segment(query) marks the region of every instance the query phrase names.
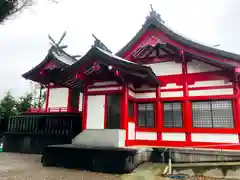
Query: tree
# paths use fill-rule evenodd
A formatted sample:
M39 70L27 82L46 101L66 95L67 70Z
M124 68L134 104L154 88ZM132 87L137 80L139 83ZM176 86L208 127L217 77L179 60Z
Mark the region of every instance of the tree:
M28 109L33 107L36 108L41 108L45 102L46 96L46 92L43 91L43 87L40 92L41 95L36 97L34 97L34 93L32 92L29 93L29 92L17 99L13 97L10 91L6 92L5 96L3 98L0 102L0 113L5 115L5 118L9 118L10 116L14 116L27 111Z
M33 98L33 94L31 93L26 93L25 95L20 97L18 101L17 101L15 105L17 113L19 114L20 113L25 112L30 108L32 107Z
M10 91L8 91L0 102L0 111L5 114L6 119L7 118L11 116L13 116L17 114L16 106L16 102L17 103L15 99L12 95Z
M0 23L1 23L9 17L19 12L25 8L32 5L38 1L36 0L0 0ZM55 0L49 0L47 1L56 3L59 1Z

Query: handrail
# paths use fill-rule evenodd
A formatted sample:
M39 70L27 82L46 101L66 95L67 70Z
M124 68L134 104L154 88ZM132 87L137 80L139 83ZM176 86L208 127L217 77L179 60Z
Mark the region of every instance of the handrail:
M240 147L240 144L240 143L235 143L229 144L231 143L224 143L226 144L221 144L207 145L191 146L183 146L181 147L165 146L165 149L166 151L170 149L185 149L200 150L206 150L204 151L208 150L221 151L221 152L223 151L228 152L226 151L235 152L240 152L240 149L231 149L217 148L215 147L220 146L226 147L233 146L238 146ZM163 155L165 152L164 150ZM161 147L160 145L159 148Z
M68 107L51 107L46 110L45 108L29 108L26 112L30 113L34 113L43 112L41 113L48 112L69 112L67 108ZM70 111L73 112L80 112L78 111Z

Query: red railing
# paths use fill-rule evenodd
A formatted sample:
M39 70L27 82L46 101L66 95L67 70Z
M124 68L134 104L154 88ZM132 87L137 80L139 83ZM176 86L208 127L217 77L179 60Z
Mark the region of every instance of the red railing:
M29 112L35 113L40 112L45 112L47 111L43 108L30 108L26 111Z
M65 107L55 107L51 108L48 108L48 112L67 112L67 108Z
M28 112L32 113L36 113L43 112L41 113L48 112L67 112L67 107L51 107L53 108L48 108L47 110L44 108L33 108L27 109L29 110L26 112L30 113Z

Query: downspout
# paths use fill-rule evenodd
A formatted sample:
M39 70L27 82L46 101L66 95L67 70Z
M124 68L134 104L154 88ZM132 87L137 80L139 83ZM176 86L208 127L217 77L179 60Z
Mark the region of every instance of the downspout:
M172 161L171 154L172 156L171 150L169 150L169 154L168 165L169 169L168 173L169 175L172 174Z

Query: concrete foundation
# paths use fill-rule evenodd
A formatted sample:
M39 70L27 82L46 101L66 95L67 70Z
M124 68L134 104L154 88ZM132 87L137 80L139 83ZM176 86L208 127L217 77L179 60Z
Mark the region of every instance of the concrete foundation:
M173 163L187 163L206 162L233 162L240 161L240 152L236 151L228 151L212 150L194 149L172 149L171 152L171 158Z
M232 163L207 163L187 164L175 164L172 166L173 172L173 174L185 174L191 176L198 175L210 177L221 178L236 179L240 179L240 163L236 163L230 162Z

